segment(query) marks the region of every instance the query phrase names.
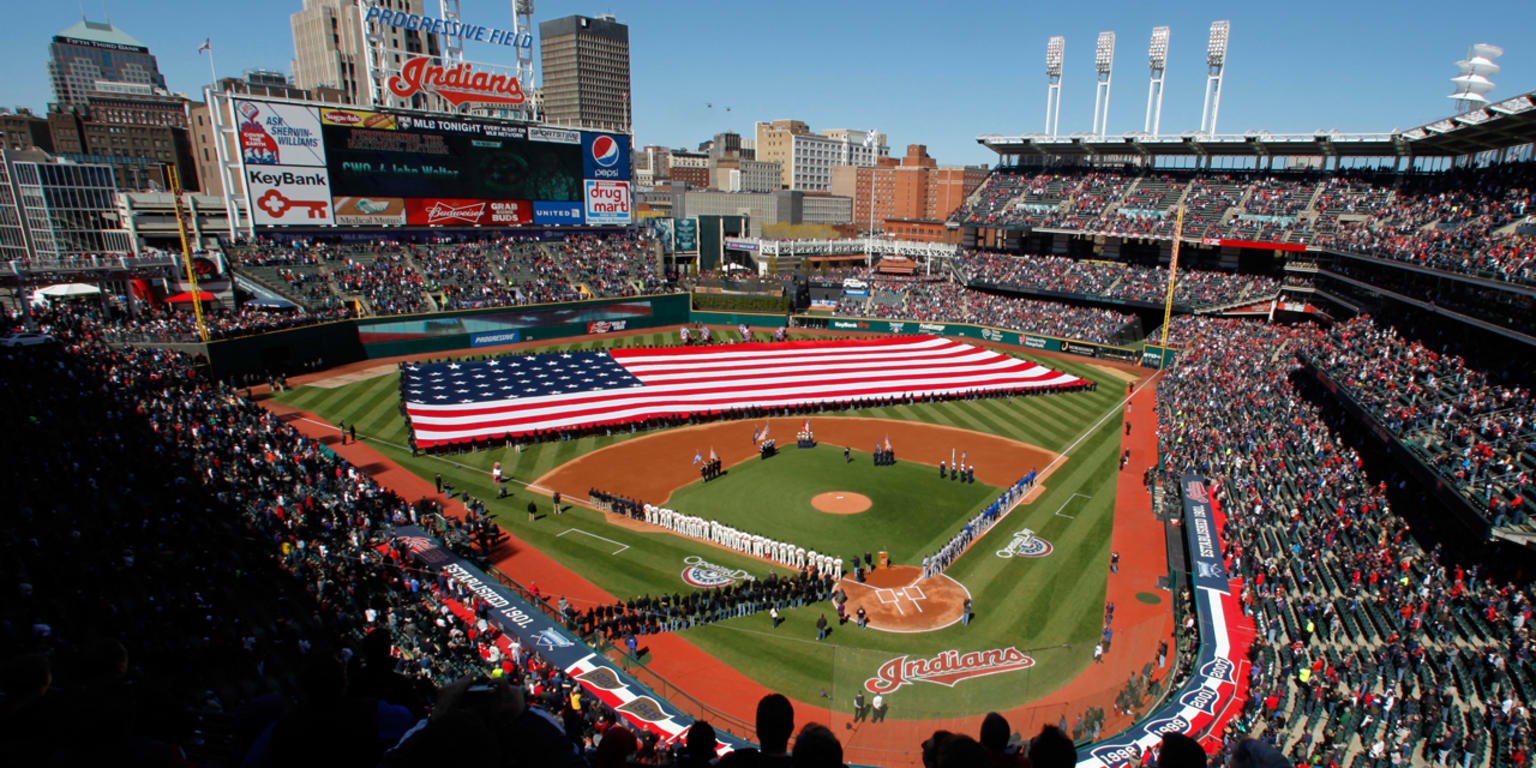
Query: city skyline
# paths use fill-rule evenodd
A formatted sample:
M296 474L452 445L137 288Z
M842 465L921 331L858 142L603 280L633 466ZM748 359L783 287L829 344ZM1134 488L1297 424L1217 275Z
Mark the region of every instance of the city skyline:
M1115 31L1118 39L1108 132L1122 133L1142 128L1147 86L1146 46L1153 25L1173 28L1161 133L1172 136L1198 128L1205 76L1204 55L1209 22L1229 18L1233 33L1218 132L1375 132L1410 128L1455 113L1450 78L1469 45L1483 41L1505 47L1494 101L1536 89L1536 57L1514 31L1536 24L1536 7L1520 2L1488 2L1472 20L1450 16L1430 21L1382 2L1350 7L1303 1L1275 8L1199 2L1168 9L1129 3L1105 3L1087 15L1072 9L946 5L940 15L923 4L896 2L854 8L783 2L772 17L735 5L719 6L688 0L660 5L612 0L604 4L537 5L534 24L561 16L611 13L630 27L635 144L693 148L717 132L733 131L749 137L757 120L802 119L813 129L875 129L888 134L891 147L923 143L942 164L991 163L996 155L974 143L978 133L1040 133L1045 103L1044 48L1049 36L1067 37L1060 134L1088 132L1093 110L1093 47L1099 31ZM256 10L172 0L83 9L91 20L107 19L146 44L159 60L170 90L196 98L209 79L207 55L196 52L204 38L212 38L220 78L258 67L289 72L294 49L288 17L303 6L298 0ZM20 9L0 37L16 55L0 95L0 105L46 111L50 98L46 61L50 38L80 20L75 7L31 6ZM460 15L479 24L511 26L506 4L466 0ZM465 58L510 65L512 48L470 43Z

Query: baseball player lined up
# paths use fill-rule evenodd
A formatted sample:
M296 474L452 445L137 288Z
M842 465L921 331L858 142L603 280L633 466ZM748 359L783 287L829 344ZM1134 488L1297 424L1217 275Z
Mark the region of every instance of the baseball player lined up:
M709 541L739 552L770 560L785 566L798 569L812 569L818 574L831 575L833 579L841 579L844 560L800 547L793 544L746 532L715 521L678 512L647 503L644 507L644 521L689 537Z

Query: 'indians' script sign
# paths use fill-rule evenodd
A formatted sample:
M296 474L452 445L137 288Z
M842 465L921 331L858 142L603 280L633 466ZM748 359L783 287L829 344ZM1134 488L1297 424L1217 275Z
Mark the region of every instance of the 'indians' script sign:
M924 682L953 687L956 683L973 678L1022 670L1033 666L1036 661L1014 647L962 653L955 650L943 651L930 658L896 657L882 664L875 676L866 680L865 688L872 693L888 694L910 683Z
M388 87L394 95L404 98L423 91L436 94L457 107L469 103L522 104L527 99L517 78L511 75L496 75L474 71L467 63L448 67L434 65L429 58L418 56L409 59L402 67L399 75L389 80Z

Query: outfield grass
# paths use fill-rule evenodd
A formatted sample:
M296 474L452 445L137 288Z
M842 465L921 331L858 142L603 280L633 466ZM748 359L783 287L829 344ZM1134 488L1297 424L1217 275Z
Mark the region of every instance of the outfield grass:
M916 421L976 430L1031 443L1071 457L1045 481L1046 491L1031 504L1019 508L948 571L973 593L977 615L969 627L955 626L933 633L897 634L840 627L827 642L817 643L813 626L821 606L791 610L777 630L763 617L748 617L686 631L683 636L767 686L803 702L817 702L824 689L834 698L821 702L847 712L854 688L892 656L1016 646L1036 659L1038 665L1027 671L970 680L951 688L919 683L892 694L892 718L965 716L1018 705L1050 693L1087 668L1103 614L1121 422L1116 406L1125 391L1124 382L1084 363L1020 354L1025 358L1101 384L1096 391L1007 399L948 402L861 409L843 415ZM398 412L398 375L391 374L329 390L305 386L276 396L281 401L352 426L385 456L429 481L438 473L455 486L480 495L503 528L620 597L686 590L680 578L684 557L692 555L762 576L770 565L668 534L637 532L608 525L599 513L581 509L529 523L522 510L531 496L522 491L505 500L495 500L489 479L490 465L498 460L509 477L527 481L581 455L646 433L617 434L440 457L412 457L405 447L408 432ZM1055 553L1044 559L999 559L992 554L1025 526L1053 542ZM558 350L675 343L675 334L659 333L625 339L598 339L547 348ZM763 492L741 492L739 481L755 482L745 469L699 490L756 500ZM918 527L932 506L915 489L905 502L892 502L892 509L909 517L907 525ZM845 557L880 545L866 539L832 542ZM784 455L760 463L792 462L797 449L787 448ZM963 516L990 500L990 495L954 513ZM726 506L713 507L710 516L727 520ZM741 526L772 535L758 522ZM1110 417L1095 431L1088 428L1108 413ZM823 469L838 468L839 452ZM859 459L873 473L867 454ZM1124 681L1105 681L1116 690Z
M787 448L768 460L750 460L732 467L723 477L706 483L698 481L673 493L666 505L684 513L711 518L741 529L847 559L867 551L888 551L896 563L914 564L941 547L955 532L1001 493L1000 489L979 483L965 484L939 478L935 468L903 461L890 466L874 466L871 453L851 452L852 463L845 463L841 447L821 445L811 449ZM811 507L812 496L831 491L862 493L873 503L866 512L850 515L827 514Z

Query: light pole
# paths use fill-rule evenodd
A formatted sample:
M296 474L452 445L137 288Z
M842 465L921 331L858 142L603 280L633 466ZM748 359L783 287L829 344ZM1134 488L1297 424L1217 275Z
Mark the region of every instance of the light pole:
M1097 76L1093 127L1092 131L1102 139L1107 133L1108 115L1116 34L1112 31L1100 32L1096 45L1095 62Z
M1226 62L1230 29L1230 22L1225 19L1211 23L1208 46L1208 76L1201 122L1201 132L1208 136L1215 135L1223 82L1224 66Z
M1052 138L1056 137L1059 123L1059 113L1065 41L1064 36L1054 36L1049 39L1046 54L1046 65L1048 80L1048 91L1045 132Z
M1456 62L1461 74L1451 79L1457 90L1448 96L1457 102L1459 112L1466 112L1490 103L1486 95L1496 86L1488 77L1499 72L1501 67L1492 61L1504 53L1503 48L1485 43L1479 43L1470 47L1466 59Z
M1159 133L1161 109L1170 35L1170 28L1166 26L1154 27L1149 48L1149 60L1150 76L1146 116L1144 131L1150 133L1155 139Z

